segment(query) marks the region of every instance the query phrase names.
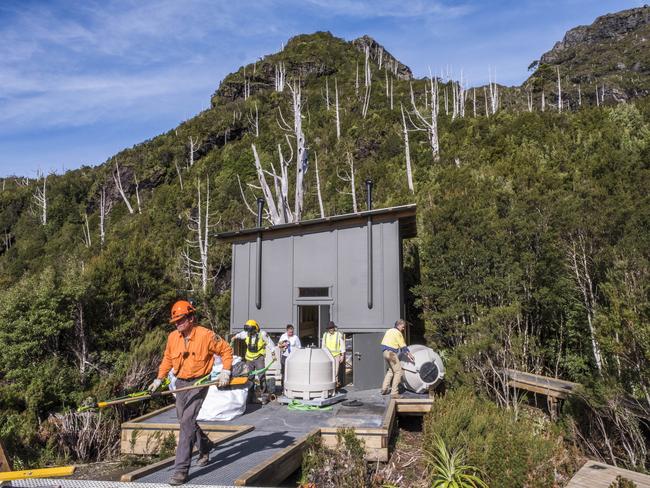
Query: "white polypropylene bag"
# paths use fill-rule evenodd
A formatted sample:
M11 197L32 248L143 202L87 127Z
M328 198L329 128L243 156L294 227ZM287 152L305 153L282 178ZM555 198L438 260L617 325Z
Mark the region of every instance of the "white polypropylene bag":
M229 421L245 413L248 394L248 387L244 386L225 390L220 390L215 386L210 386L206 397L197 418L198 421Z

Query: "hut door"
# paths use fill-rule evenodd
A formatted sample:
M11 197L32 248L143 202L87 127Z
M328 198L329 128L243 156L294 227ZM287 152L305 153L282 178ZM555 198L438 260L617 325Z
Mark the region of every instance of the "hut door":
M384 333L357 333L353 335L353 382L355 389L360 390L373 389L380 388L384 375L385 367L380 345Z
M319 340L321 340L326 330L327 325L330 320L330 305L319 305ZM322 343L321 346L322 348Z

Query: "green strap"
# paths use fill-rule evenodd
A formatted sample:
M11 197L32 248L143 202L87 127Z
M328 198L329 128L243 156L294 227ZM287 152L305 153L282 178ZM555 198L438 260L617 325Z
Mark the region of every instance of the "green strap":
M288 405L288 410L301 411L330 411L334 408L331 406L322 406L322 407L311 405L304 404L303 402L293 399Z

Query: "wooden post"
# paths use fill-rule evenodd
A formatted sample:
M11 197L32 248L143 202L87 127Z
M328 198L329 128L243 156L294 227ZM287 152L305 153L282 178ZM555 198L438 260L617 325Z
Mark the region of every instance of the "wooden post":
M1 442L0 443L0 472L3 472L12 471L12 466L4 448Z

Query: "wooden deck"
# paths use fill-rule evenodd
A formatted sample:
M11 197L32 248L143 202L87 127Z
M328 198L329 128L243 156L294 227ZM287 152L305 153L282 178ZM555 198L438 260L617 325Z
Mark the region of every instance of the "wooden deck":
M650 488L650 476L636 472L616 467L595 461L589 461L586 462L576 474L569 482L566 488L608 488L618 475L634 482L638 488Z
M260 459L238 472L238 476L230 482L239 486L268 486L280 483L300 465L307 438L311 435L320 435L324 445L336 448L339 428L351 428L364 443L367 461L388 461L390 441L398 415L422 415L431 410L434 400L422 395L412 395L397 399L382 397L376 392L353 392L348 396L362 401L363 405L357 409L338 406L331 412L291 412L281 405L273 403L257 408L230 422L199 422L205 433L214 441L228 449L232 439L242 439L241 443L250 442L258 436L262 439L270 433L284 431L290 424L296 431L295 440L279 451L275 451L264 460ZM178 425L172 405L147 415L122 424L122 453L139 454L155 454L165 440L178 434ZM122 480L150 482L173 462L171 458L154 465L143 468L124 476ZM219 479L218 472L209 475L215 482ZM238 470L233 464L226 469ZM218 448L214 456L219 457ZM207 472L202 478L208 478ZM202 483L196 478L196 483Z

